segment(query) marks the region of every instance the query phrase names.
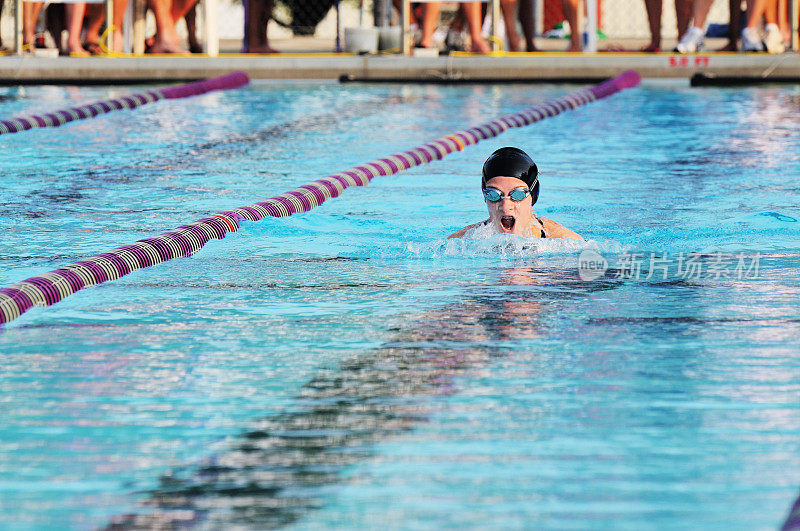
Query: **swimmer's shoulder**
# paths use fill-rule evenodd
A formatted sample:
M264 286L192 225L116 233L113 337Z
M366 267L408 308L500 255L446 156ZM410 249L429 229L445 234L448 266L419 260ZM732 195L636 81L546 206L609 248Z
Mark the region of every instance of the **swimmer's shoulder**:
M583 240L584 238L575 232L565 227L559 223L544 217L537 217L543 225L548 238L559 238L578 239Z
M460 238L464 237L467 232L479 226L487 224L488 220L481 222L472 224L465 227L448 236L448 239L456 238Z

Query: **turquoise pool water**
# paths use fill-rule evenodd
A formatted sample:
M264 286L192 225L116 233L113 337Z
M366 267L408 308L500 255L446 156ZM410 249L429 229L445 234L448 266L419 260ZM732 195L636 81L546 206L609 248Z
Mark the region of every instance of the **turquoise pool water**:
M692 89L679 82L645 82L643 86L467 149L438 162L374 181L303 215L243 224L240 232L210 243L195 257L169 262L81 292L50 308L35 308L0 332L0 527L33 528L177 524L207 528L324 527L395 528L774 528L781 525L800 488L800 299L800 184L800 86L741 89ZM161 103L56 128L1 137L0 285L6 285L229 208L260 201L303 183L576 90L572 85L374 86L315 83L256 83L244 89ZM480 164L491 151L506 144L528 149L541 168L542 192L536 210L589 238L586 244L490 239L447 243L446 235L485 216L478 185ZM0 116L31 114L119 95L139 88L2 88ZM609 262L605 274L588 282L579 276L578 255L593 251ZM699 275L677 265L690 257L704 268ZM651 255L666 261L667 278L649 263Z

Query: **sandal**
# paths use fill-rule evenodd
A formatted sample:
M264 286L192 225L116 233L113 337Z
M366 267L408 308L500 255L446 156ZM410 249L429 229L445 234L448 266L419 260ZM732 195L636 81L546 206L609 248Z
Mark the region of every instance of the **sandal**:
M106 53L100 45L99 43L95 42L85 42L82 47L92 55L105 55Z

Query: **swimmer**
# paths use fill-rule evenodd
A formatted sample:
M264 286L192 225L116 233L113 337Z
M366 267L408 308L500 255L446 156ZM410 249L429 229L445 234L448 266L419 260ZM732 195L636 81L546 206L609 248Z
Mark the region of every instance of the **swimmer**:
M449 238L461 238L473 229L484 226L492 227L498 233L506 233L531 238L560 238L583 239L580 235L556 222L543 217L537 217L532 210L539 194L538 167L524 151L514 147L504 147L491 154L484 164L482 172L482 188L490 217L485 221L467 226L449 236Z

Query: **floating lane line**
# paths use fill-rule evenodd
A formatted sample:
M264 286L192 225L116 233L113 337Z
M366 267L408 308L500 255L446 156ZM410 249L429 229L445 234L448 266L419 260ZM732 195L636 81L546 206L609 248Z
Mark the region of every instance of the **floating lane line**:
M226 90L240 87L248 83L249 79L246 73L239 71L227 75L198 82L139 93L101 101L41 115L33 115L25 117L18 117L7 120L0 120L0 135L20 132L34 128L47 127L57 127L72 121L96 117L101 114L124 109L131 109L161 100L183 98L202 94L216 90Z
M133 271L151 266L174 258L191 256L198 251L210 240L223 238L229 232L236 232L242 220L258 221L266 217L283 217L308 211L329 199L337 197L349 186L366 186L374 177L392 175L412 167L428 163L487 139L497 136L509 128L526 126L638 85L641 80L636 72L628 71L603 83L521 111L503 116L475 127L433 140L426 144L354 167L303 185L265 201L218 213L157 236L141 240L28 279L0 289L0 324L10 322L35 305L49 306L84 288L119 278Z

